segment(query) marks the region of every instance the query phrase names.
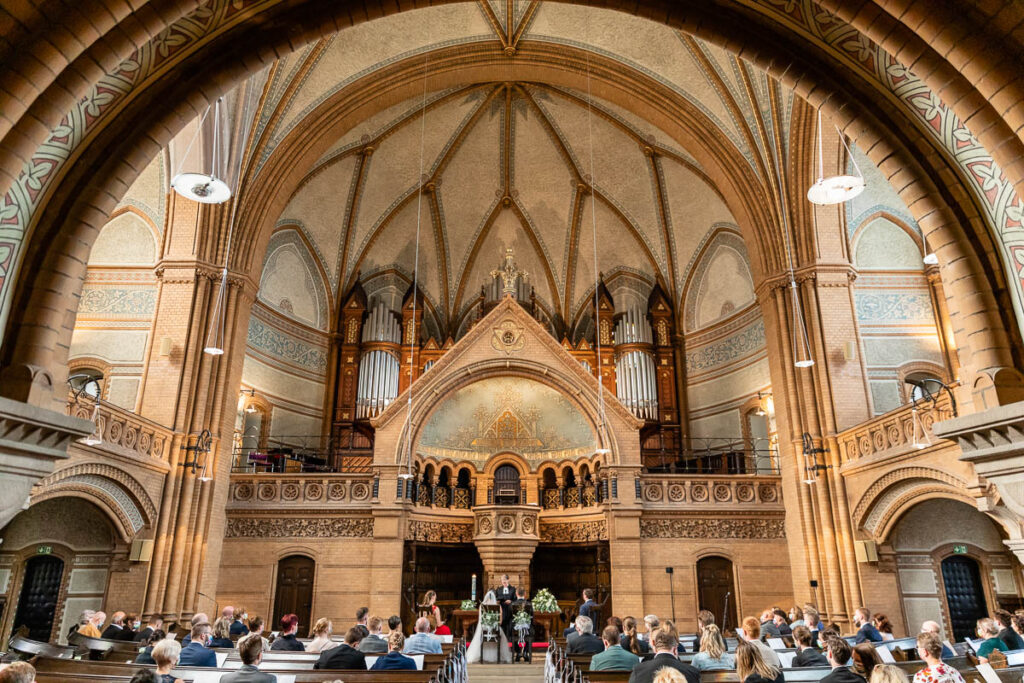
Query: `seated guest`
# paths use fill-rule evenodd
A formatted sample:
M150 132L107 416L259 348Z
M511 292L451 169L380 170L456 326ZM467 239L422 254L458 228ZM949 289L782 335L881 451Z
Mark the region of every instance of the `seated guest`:
M123 611L115 611L111 617L110 624L103 631L101 636L103 639L116 640L132 640L135 635L125 628L124 622L126 615Z
M312 638L310 642L305 645L305 652L320 653L335 646L336 645L331 638L333 629L331 621L325 618L320 618L314 625L312 631Z
M366 626L369 611L368 607L359 607L356 612L356 626Z
M135 641L145 643L149 641L150 637L154 632L163 628L163 620L161 615L157 614L154 614L150 616L147 627L135 634L134 639Z
M249 633L260 634L263 644L263 651L266 652L270 651L270 645L268 639L262 636L264 624L263 618L257 615L251 618L247 624Z
M360 629L353 626L346 634L342 644L322 652L318 660L314 665L314 669L322 669L331 670L335 669L366 670L365 654L357 649L362 638Z
M34 683L36 671L32 665L27 662L16 661L12 663L0 671L0 683Z
M1015 650L1024 649L1024 640L1012 629L1013 619L1013 615L1008 611L1001 609L996 609L994 613L995 619L1000 628L998 636L1006 645L1009 651Z
M825 683L865 683L865 679L846 666L852 657L852 651L848 643L843 639L837 636L831 636L826 639L825 646L825 653L832 671L820 680Z
M781 633L775 623L775 619L774 608L765 610L761 615L760 620L760 625L761 639L774 638L780 637Z
M387 619L388 630L389 629L388 633L395 632L395 631L402 632L402 623L401 618L397 615L393 615Z
M662 625L651 635L651 646L655 653L653 657L646 659L635 666L629 678L629 683L652 683L663 668L667 667L675 670L682 674L685 679L686 683L700 683L700 672L694 667L679 660L677 654L679 643L678 632Z
M998 637L999 627L993 619L988 618L984 618L977 621L977 635L984 640L978 648L976 654L981 664L988 663L988 658L995 649L1004 652L1008 650L1006 644Z
M768 664L762 655L763 650L756 645L761 641L749 640L741 640L737 646L735 657L738 677L741 683L785 683L781 668Z
M926 666L914 675L913 683L964 683L964 679L958 670L942 662L942 655L943 645L938 635L930 632L921 632L917 638L917 653L919 658L925 662Z
M301 652L305 651L304 645L298 641L296 636L298 629L298 617L294 614L287 614L282 617L280 624L280 629L278 637L271 643L271 651L292 651Z
M650 646L640 638L637 632L637 620L631 616L627 616L623 621L623 632L620 638L620 645L626 650L636 655L641 656L650 653Z
M600 639L592 633L593 627L593 621L588 617L582 615L577 617L574 623L575 627L575 632L568 637L566 650L568 654L595 654L604 651L604 645Z
M388 637L387 643L388 651L386 655L378 657L371 670L416 670L417 668L415 660L402 654L402 650L405 644L405 639L402 633L398 631L393 631Z
M644 622L646 629L646 633L641 635L642 639L649 641L652 636L654 630L656 630L660 625L660 620L655 614L651 614L644 617Z
M101 638L101 633L100 628L105 620L106 616L102 611L98 611L86 610L82 615L85 621L78 629L78 633L88 637L97 638Z
M1020 636L1024 639L1024 615L1014 614L1012 617L1012 627L1015 633Z
M389 641L382 636L383 620L377 616L371 616L368 620L367 625L369 633L361 642L359 646L359 650L365 653L370 653L383 654L388 651ZM397 633L401 634L399 630L392 630L391 633ZM403 646L404 644L404 635L403 637Z
M276 683L277 679L275 675L260 672L258 667L262 661L263 651L261 637L257 634L250 634L238 640L238 651L243 664L237 671L225 674L220 679L220 683Z
M881 659L873 645L869 643L861 643L854 646L852 650L853 666L853 670L859 675L866 679L869 679L874 667L882 663Z
M622 648L620 644L620 633L614 625L607 625L602 633L603 651L593 655L590 664L590 670L597 671L605 670L624 671L632 671L640 660L638 656Z
M717 626L712 623L704 627L700 643L700 651L693 657L691 664L701 671L733 670L735 666L735 657L727 651L726 645Z
M414 629L415 633L406 640L403 651L406 654L442 654L441 644L437 639L430 635L430 621L425 617L421 617L416 620Z
M188 645L191 640L191 628L199 624L209 624L209 619L207 613L195 613L190 621L190 630L188 634L187 632L181 642L183 647Z
M170 674L171 670L178 664L182 650L181 644L174 640L164 639L157 643L153 648L152 655L157 667L156 672L160 679L160 683L175 683L178 679ZM210 652L209 654L216 659L214 653Z
M697 630L695 642L693 643L694 652L700 652L702 634L707 625L714 624L715 620L714 614L708 610L700 610L697 615Z
M882 636L883 641L890 641L894 640L893 628L891 623L885 615L881 613L876 613L872 619L872 623Z
M855 635L857 644L867 642L882 642L883 639L877 628L872 624L870 612L864 607L860 607L855 610L854 617L854 624L858 629Z
M907 674L898 666L891 664L882 664L874 667L869 683L910 683Z
M827 658L813 646L813 639L810 631L806 626L800 625L793 630L793 637L798 651L791 663L791 668L806 667L823 667L829 665Z
M222 617L214 623L211 641L209 647L214 648L225 648L229 649L234 648L234 643L231 639L230 634L230 627L231 623L226 617Z
M786 612L779 608L775 608L773 611L773 623L779 632L780 636L792 636L792 631L788 622L788 618Z
M249 630L246 625L245 621L247 616L246 609L240 608L237 613L232 616L230 630L230 634L240 636L248 634Z
M820 637L820 632L825 630L820 618L820 614L814 605L808 604L804 604L803 613L804 624L810 631L816 645Z
M156 644L165 638L166 634L161 630L156 630L151 633L146 645L136 658L134 663L152 665L156 663L152 656L152 651Z
M941 627L937 622L929 620L922 623L921 629L921 633L931 633L941 640ZM955 652L953 651L943 643L942 648L941 657L945 659L946 658L955 657Z
M181 649L179 660L180 666L211 667L217 667L217 661L216 654L206 646L211 641L211 627L207 622L193 626L189 644Z
M160 677L154 670L148 669L139 669L131 678L129 683L160 683Z
M761 640L761 622L756 618L751 616L743 620L743 630L744 638L759 650L762 659L771 667L781 670L781 661L776 653Z
M803 608L798 606L792 606L788 612L789 624L792 630L799 626L804 626L805 622L803 618Z

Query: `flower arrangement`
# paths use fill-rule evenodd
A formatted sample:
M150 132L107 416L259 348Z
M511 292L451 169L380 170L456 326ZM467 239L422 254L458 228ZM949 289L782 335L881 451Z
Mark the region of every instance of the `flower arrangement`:
M544 588L537 591L532 600L532 602L535 612L546 613L556 613L561 611L559 607L556 599L548 589Z
M481 625L485 639L492 640L496 639L496 635L499 629L500 621L500 614L496 611L487 610L482 613L481 618Z
M460 605L460 610L475 610L477 606L476 601L471 599L464 599Z
M524 627L530 627L532 624L532 616L524 610L521 610L514 613L512 621L515 628Z

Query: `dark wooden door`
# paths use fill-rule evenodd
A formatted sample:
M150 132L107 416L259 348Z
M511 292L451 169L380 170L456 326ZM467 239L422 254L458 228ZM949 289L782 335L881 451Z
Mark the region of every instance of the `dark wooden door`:
M723 632L727 629L735 629L737 625L735 604L736 596L734 586L732 562L726 558L714 556L703 558L697 562L698 587L699 591L698 602L699 609L705 609L714 614L716 623Z
M472 544L462 543L432 543L406 542L404 549L402 584L403 588L401 616L406 629L410 631L419 613L418 607L427 590L434 590L437 596L437 603L445 619L453 629L455 624L450 621L451 611L459 607L462 600L469 599L472 593L472 575L477 575L476 601L480 601L490 587L484 585L484 568L476 547Z
M975 627L978 619L989 616L977 561L962 555L955 555L942 560L941 567L947 603L955 640L963 641L965 637L975 637Z
M44 642L50 642L57 603L63 576L64 563L60 558L50 555L31 557L26 563L24 579L13 626L15 630L23 626L29 629L29 638Z
M279 561L275 598L273 623L269 625L270 630L279 630L280 620L286 614L295 614L299 620L299 633L300 637L308 633L311 626L311 611L315 571L315 561L305 556L288 556Z
M542 588L548 589L556 598L568 617L574 618L581 600L581 593L584 588L595 589L595 600L599 606L596 611L598 619L595 623L595 633L604 628L604 619L615 614L612 603L610 554L607 541L591 544L582 543L566 544L538 544L530 564L530 591L532 595Z
M520 479L519 472L513 465L501 465L496 469L494 477L494 495L495 503L502 504L518 504L520 501Z

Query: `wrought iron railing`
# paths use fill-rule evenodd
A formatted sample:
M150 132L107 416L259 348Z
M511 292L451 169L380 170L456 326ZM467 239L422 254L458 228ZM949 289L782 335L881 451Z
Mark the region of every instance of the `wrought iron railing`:
M723 437L703 437L683 436L679 427L668 426L656 428L643 434L641 442L641 454L644 471L650 473L677 473L707 475L779 474L778 451L769 438Z

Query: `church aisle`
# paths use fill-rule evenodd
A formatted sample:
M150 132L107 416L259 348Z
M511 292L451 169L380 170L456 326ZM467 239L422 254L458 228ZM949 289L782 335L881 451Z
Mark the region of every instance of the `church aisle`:
M468 674L470 683L536 683L543 680L544 670L543 657L541 659L530 664L521 663L513 664L473 664L468 666Z

